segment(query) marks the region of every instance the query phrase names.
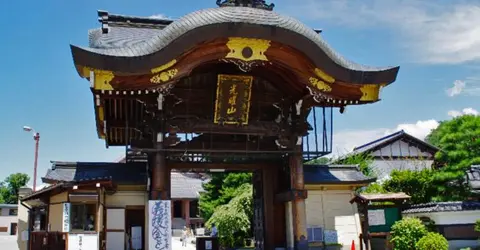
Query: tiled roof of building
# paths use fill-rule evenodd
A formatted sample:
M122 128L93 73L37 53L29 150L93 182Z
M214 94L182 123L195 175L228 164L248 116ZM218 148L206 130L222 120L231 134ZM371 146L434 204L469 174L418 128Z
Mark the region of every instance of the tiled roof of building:
M131 163L127 164L119 163L101 163L79 162L52 162L52 168L48 170L46 176L41 179L46 183L52 183L60 181L63 182L75 182L99 180L104 180L108 179L118 184L124 185L135 184L143 184L147 183L146 164L136 163Z
M362 153L371 152L385 145L396 141L400 139L405 139L409 141L410 142L421 145L427 148L431 151L435 152L439 150L438 148L430 144L411 135L402 130L399 131L394 133L378 139L357 147L353 150L352 154L358 154Z
M17 208L18 206L18 204L0 204L0 208Z
M348 183L357 184L367 184L375 181L375 178L367 177L362 173L357 165L304 165L304 178L305 184L350 184Z
M296 19L271 11L261 9L245 7L224 7L220 8L209 8L193 12L175 21L167 20L157 29L147 28L137 28L117 29L122 27L102 28L109 33L102 33L102 29L94 30L90 32L90 47L80 47L72 46L72 50L87 51L95 54L119 57L140 57L152 54L163 49L180 37L190 31L204 27L228 23L238 23L253 24L281 28L305 37L321 49L337 64L348 69L358 71L383 71L390 70L397 71L396 67L374 67L358 64L348 60L342 56L326 43L318 33ZM151 25L153 20L146 18L130 17L119 15L103 14L99 12L100 18L106 18L107 20L113 17L129 20L135 24L142 23L140 24ZM117 23L125 23L125 21L117 21Z
M480 202L472 201L461 201L457 202L437 202L422 204L413 205L406 209L401 212L405 214L422 213L446 212L464 211L473 210L480 210Z
M147 185L146 163L99 163L77 162L53 162L52 169L48 169L46 176L41 179L46 183L65 182L75 182L99 180L112 180L115 184L124 185ZM205 177L196 173L191 173L171 172L171 196L175 199L195 199L199 197L199 193L203 191L202 183L206 181Z

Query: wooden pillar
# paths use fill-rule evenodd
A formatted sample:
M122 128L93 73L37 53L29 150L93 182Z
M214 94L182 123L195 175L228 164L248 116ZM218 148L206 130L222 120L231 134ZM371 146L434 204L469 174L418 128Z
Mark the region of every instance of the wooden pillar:
M166 152L162 151L163 147L163 140L164 136L163 133L158 133L157 136L156 147L155 147L158 151L154 153L152 171L152 200L170 200L170 169L167 167L165 159L165 153Z
M305 199L300 197L296 197L292 204L293 233L294 235L294 246L296 250L308 250L308 239L306 217L306 212ZM302 145L296 145L295 148L295 153L290 155L289 159L291 184L291 188L298 191L303 191L305 188L304 183L303 162L302 149L303 151Z
M183 206L184 216L185 222L187 226L190 226L190 201L188 200L183 200Z

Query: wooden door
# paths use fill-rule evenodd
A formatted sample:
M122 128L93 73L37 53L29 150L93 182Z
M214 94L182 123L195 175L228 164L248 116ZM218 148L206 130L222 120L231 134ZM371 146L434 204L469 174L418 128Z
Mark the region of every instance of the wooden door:
M133 240L132 233L133 233L133 229L131 228L137 227L141 227L141 231L140 229L141 235L141 248L133 248L131 249L137 250L141 250L145 249L145 209L144 207L132 208L127 208L125 216L125 228L130 235L132 240ZM133 247L135 246L135 245L132 241Z
M262 171L256 171L253 175L253 197L254 215L253 224L254 228L255 248L257 250L264 250L264 239L265 235L264 228L264 209L263 192L263 188Z
M106 208L106 250L120 250L125 249L125 208Z
M11 223L10 230L10 235L16 235L17 233L17 223Z

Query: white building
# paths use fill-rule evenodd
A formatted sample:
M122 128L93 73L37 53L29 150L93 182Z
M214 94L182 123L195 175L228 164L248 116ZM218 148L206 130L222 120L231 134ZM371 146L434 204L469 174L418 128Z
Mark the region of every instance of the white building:
M415 170L430 169L434 161L434 156L439 149L432 145L424 141L412 136L402 130L378 139L360 146L356 147L350 155L367 154L373 157L372 169L378 180L381 180L388 177L393 170Z
M16 204L0 204L0 211L1 209L0 218L0 235L16 235L17 233L17 223L18 205Z

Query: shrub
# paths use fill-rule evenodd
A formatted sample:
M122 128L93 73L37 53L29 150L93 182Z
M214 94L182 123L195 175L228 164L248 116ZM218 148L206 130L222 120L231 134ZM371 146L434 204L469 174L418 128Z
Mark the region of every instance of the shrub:
M474 228L476 232L480 232L480 220L477 220L475 223L475 227Z
M427 234L427 230L425 226L420 219L411 217L406 217L401 220L396 222L392 227L391 237L392 236L391 242L393 243L395 250L416 250L416 244L421 238Z
M207 227L211 228L212 223L215 223L218 233L220 244L225 247L234 247L243 246L244 239L249 236L251 227L251 219L253 216L253 186L250 184L244 184L232 193L234 197L227 205L222 205L216 208L214 213L206 223Z
M429 232L428 234L423 237L418 241L416 245L418 250L448 250L449 244L448 246L448 242L445 237L437 233Z

